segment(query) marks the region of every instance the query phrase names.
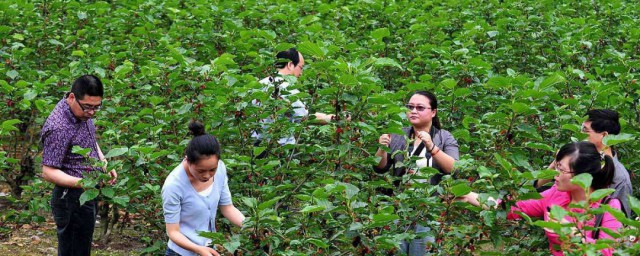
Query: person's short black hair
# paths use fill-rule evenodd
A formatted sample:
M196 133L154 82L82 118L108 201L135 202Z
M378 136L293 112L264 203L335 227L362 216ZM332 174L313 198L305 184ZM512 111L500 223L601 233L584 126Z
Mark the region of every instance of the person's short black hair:
M594 190L606 188L613 182L615 171L615 165L612 158L610 156L600 152L593 143L584 141L570 143L565 145L559 150L555 160L558 162L564 158L569 157L570 168L574 175L578 175L584 173L589 173L593 177L591 186Z
M299 52L295 49L297 48L290 48L290 49L283 51L277 53L276 58L275 67L279 69L286 67L286 65L290 62L292 62L296 67L300 61L299 54Z
M591 129L599 133L607 131L610 134L619 134L621 130L619 119L619 114L615 111L607 109L594 109L587 112L585 116L588 116L587 121L591 122Z
M75 80L72 85L71 91L77 99L82 100L86 96L94 96L103 97L104 91L103 85L99 78L93 75L83 75Z
M189 163L196 163L200 160L215 155L220 159L221 149L220 144L214 136L206 133L204 126L201 122L196 121L192 121L189 125L189 129L191 133L194 137L189 143L185 151L186 158Z

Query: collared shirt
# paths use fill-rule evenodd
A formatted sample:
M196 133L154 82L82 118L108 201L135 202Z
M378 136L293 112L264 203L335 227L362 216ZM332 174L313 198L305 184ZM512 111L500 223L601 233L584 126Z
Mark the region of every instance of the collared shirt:
M82 155L72 153L72 147L77 146L84 148L90 148L89 157L99 159L97 151L97 143L95 137L96 127L91 119L84 121L75 117L66 99L61 99L56 106L47 119L41 131L41 141L43 144L43 155L42 164L48 166L58 168L65 173L74 177L83 178L83 172L92 171L90 162Z

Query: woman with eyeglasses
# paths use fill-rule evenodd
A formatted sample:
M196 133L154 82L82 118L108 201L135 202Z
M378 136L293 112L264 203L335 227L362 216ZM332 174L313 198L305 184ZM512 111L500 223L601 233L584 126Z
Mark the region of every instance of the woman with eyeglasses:
M443 176L452 172L454 168L454 164L459 158L458 143L449 131L443 129L438 119L438 102L436 97L433 93L424 91L416 91L410 98L406 106L410 126L403 128L403 134L382 134L378 141L381 146L390 148L390 153L380 146L375 155L381 158L379 164L373 168L378 173L383 173L392 170L394 176L402 176L408 173L420 175L419 168L431 167L436 169L440 172L432 176L428 182L433 185L438 184ZM434 242L433 236L402 243L400 248L409 255L424 255L427 241ZM403 162L411 156L417 156L418 160L411 164L405 163L401 165L397 163ZM427 232L431 229L416 224L415 233ZM404 166L415 166L415 169L408 169ZM397 187L401 184L397 182L393 185ZM427 182L426 180L417 180L417 182Z
M220 159L221 153L220 145L214 136L206 134L202 123L195 121L189 124L189 129L194 137L189 143L185 151L185 159L168 175L162 188L163 209L167 233L169 237L168 247L166 251L166 256L181 255L219 255L209 244L211 240L198 235L199 231L216 232L216 217L218 209L223 216L240 228L245 217L233 204L231 195L228 185L227 171L224 162Z
M613 159L609 155L601 154L593 143L584 141L566 144L558 152L555 159L555 169L559 172L555 177L555 185L543 193L541 199L524 200L516 202L507 215L507 219L522 219L516 212L522 212L531 217L541 217L546 221L555 221L550 218L550 211L553 206L559 206L570 212L582 213L583 209L570 207L571 204L577 204L587 202L590 194L599 189L606 189L612 182L615 171L615 165ZM601 231L592 231L595 226L616 232L623 225L609 213L605 212L601 217L600 225L596 225L598 216L585 221L580 221L566 215L560 223L576 223L577 228L573 229L572 235L580 237L583 243L593 243L598 239L612 239L611 235ZM563 250L569 249L562 246L559 236L551 230L544 228L549 241L549 246L553 255L564 255ZM572 177L588 172L593 178L591 185L588 192L578 185L571 182ZM619 199L606 197L601 200L589 203L589 208L598 208L601 204L606 203L612 208L620 210L621 206ZM473 192L461 197L461 200L477 206L481 206L477 193ZM613 248L608 248L601 251L605 255L613 255ZM489 199L498 205L502 202Z

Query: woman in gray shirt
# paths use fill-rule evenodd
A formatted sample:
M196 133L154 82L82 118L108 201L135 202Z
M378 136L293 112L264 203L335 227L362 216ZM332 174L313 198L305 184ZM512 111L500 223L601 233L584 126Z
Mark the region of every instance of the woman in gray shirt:
M220 158L220 145L215 137L205 133L203 124L199 122L192 122L189 127L194 137L189 143L185 151L186 158L169 174L162 188L163 209L167 232L169 239L166 255L219 255L213 248L209 247L210 240L198 235L198 231L216 232L215 220L218 208L224 217L240 228L245 217L232 203L225 164Z
M436 96L430 92L422 91L417 91L412 96L406 106L408 110L407 116L412 126L403 128L404 134L382 134L379 139L379 144L390 148L390 152L386 152L383 148L379 148L376 155L381 158L377 166L374 166L374 170L379 173L383 173L393 169L393 176L402 176L407 173L415 174L416 170L407 170L406 166L415 166L416 168L431 167L436 169L440 172L432 176L428 182L432 185L438 184L443 176L453 171L455 162L459 159L458 143L450 132L442 129L437 115L438 105ZM415 239L410 242L404 242L400 246L403 251L409 255L424 255L427 240L433 242L433 236L420 239ZM402 162L410 156L418 156L416 163L406 164L396 164ZM415 232L426 232L431 229L416 224ZM399 186L399 182L395 182L394 186ZM417 182L426 182L421 180Z

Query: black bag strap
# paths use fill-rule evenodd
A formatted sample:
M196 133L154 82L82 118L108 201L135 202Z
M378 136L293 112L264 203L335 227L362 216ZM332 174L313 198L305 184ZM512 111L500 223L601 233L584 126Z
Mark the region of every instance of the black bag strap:
M414 152L413 149L414 148L413 143L409 143L408 152L410 155L412 151L413 151L413 152L412 156L419 156L420 153L424 150L425 146L424 142L421 142L418 146L416 150ZM413 139L415 136L415 132L413 127L411 127L409 131L409 139ZM430 134L432 138L434 137L435 133L435 128L432 126L430 130ZM431 156L427 157L428 158Z
M592 235L593 239L599 239L600 231L600 227L601 227L604 215L604 211L603 213L596 215L596 220L594 224L594 228L596 229L594 234ZM612 197L608 196L604 198L603 198L600 205L604 205L602 204L608 205Z

